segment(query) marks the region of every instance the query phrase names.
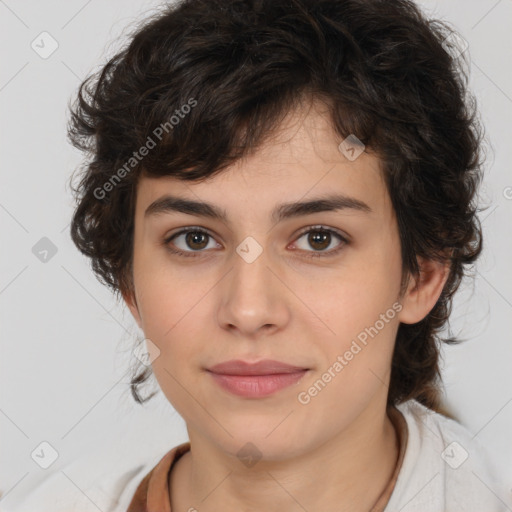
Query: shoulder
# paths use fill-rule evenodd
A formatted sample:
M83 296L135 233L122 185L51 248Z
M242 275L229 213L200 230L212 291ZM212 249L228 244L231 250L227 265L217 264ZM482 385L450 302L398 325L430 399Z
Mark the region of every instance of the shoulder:
M94 474L77 471L76 463L70 464L55 472L45 478L27 492L16 493L23 498L15 499L7 495L0 505L0 512L70 512L89 512L93 510L100 510L104 512L124 512L139 483L155 464L154 460L121 470L98 471Z
M408 434L406 451L396 485L385 511L420 512L452 511L479 512L499 512L510 510L511 498L503 482L499 481L484 446L480 442L467 428L455 421L431 410L414 400L410 400L401 404L397 408L406 419Z

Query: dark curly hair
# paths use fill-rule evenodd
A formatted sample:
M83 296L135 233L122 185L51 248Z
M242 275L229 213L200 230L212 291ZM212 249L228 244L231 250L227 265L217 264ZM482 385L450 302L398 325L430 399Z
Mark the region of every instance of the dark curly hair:
M381 159L386 183L398 223L401 243L403 293L411 276L419 276L418 257L450 263L449 276L437 303L424 319L414 324L400 324L393 354L388 404L395 405L412 398L437 411L440 405L439 342L458 343L457 337L440 338L440 330L448 323L453 297L468 267L482 251L482 236L475 199L482 176L482 131L473 96L467 92L468 72L453 30L444 22L428 19L411 0L185 0L165 7L136 26L127 45L80 85L72 110L67 133L72 144L86 153L79 184L72 188L78 202L71 224L71 238L81 252L91 258L93 272L119 296L133 293L132 268L134 209L139 176L168 176L198 182L215 174L262 145L288 113L305 97L326 102L335 130L343 139L352 133ZM136 402L143 403L155 394L143 400L136 389L152 374L149 367L131 378L131 391Z

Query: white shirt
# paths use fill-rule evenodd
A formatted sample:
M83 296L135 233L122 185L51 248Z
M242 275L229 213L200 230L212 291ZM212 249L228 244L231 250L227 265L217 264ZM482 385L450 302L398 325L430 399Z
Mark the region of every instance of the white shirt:
M408 440L404 460L394 489L384 512L499 512L512 511L512 494L496 476L495 469L487 458L484 446L462 425L425 407L416 401L412 400L398 406L406 420L408 429Z
M481 443L464 427L456 422L430 410L414 400L410 400L397 407L406 420L408 431L406 451L396 483L384 512L512 512L512 483L507 486L497 478L495 468L491 464ZM0 512L98 512L126 512L133 496L141 481L159 461L154 459L127 470L99 472L80 490L64 474L76 474L69 465L51 475L26 496L15 498L15 489L4 502L0 500Z

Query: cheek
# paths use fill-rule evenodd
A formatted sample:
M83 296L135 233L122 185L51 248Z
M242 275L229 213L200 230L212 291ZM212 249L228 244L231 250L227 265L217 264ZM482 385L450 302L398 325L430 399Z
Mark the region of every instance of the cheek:
M367 378L377 378L369 373L370 369L377 375L383 378L389 370L398 326L398 314L401 308L398 298L400 279L401 262L396 248L390 246L383 250L375 249L358 253L338 275L334 275L323 292L318 291L313 295L309 291L308 298L315 307L315 313L329 329L322 329L327 334L317 338L326 357L324 361L325 369L331 367L341 355L343 359L343 370L335 375L345 374L344 379L335 379L342 388L350 380L350 387L362 378L361 386L365 385L363 381Z
M187 321L190 315L194 315L195 307L211 287L205 278L198 279L197 274L191 268L181 267L170 262L164 251L159 249L152 252L148 249L139 253L134 260L134 278L144 331L147 336L153 335L156 339L164 340L168 337L172 337L174 332L179 328L180 324Z
M153 339L163 353L168 353L192 351L193 347L189 340L200 340L199 332L202 322L196 320L202 315L201 297L204 297L205 292L202 288L191 285L184 290L176 281L167 286L163 279L153 283L149 282L144 286L145 291L141 306L143 321L143 329L146 337Z
M376 294L372 288L368 288L366 292L356 291L337 298L332 294L330 300L324 300L326 322L335 334L317 337L316 342L321 354L321 362L311 379L298 390L303 393L299 400L300 404L308 403L306 410L314 416L330 422L327 411L338 411L343 403L344 421L361 411L372 398L378 394L387 392L387 386L398 325L398 311L400 307L391 294Z
M201 366L205 351L205 347L209 340L205 339L204 322L198 320L206 314L205 309L206 301L202 300L210 287L201 282L191 281L183 278L183 274L168 275L156 272L156 268L140 276L141 304L144 336L152 341L159 349L159 355L152 363L153 373L163 393L171 404L184 418L188 418L190 406L190 393L194 394L197 384L198 371L193 370Z
M322 337L322 351L326 357L322 371L334 365L336 361L340 362L343 368L338 365L336 373L342 373L347 377L356 379L368 374L368 370L372 369L377 375L384 377L389 370L398 324L398 312L401 304L392 301L391 297L378 300L373 296L361 297L351 300L341 301L336 308L331 308L330 314L326 316L329 327L335 333Z
M318 314L329 328L333 337L340 337L344 339L354 337L378 321L379 330L384 328L379 320L385 314L385 320L392 321L396 314L396 309L401 307L398 303L399 282L400 276L399 268L394 269L391 265L381 266L375 263L371 266L351 269L330 280L327 292L316 293L313 297L309 291L308 296L312 301ZM386 326L390 323L385 321Z

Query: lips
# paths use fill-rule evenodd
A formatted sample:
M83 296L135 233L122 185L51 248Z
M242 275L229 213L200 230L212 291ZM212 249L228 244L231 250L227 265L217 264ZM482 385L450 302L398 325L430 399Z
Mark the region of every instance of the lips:
M308 370L308 368L291 365L280 361L266 359L258 362L252 363L241 360L232 360L217 364L207 370L213 373L225 375L248 376L257 376L281 374L287 374L301 372Z
M214 381L224 390L231 394L248 399L260 399L271 396L286 388L296 384L308 373L309 369L273 360L264 360L254 363L238 360L231 360L213 366L207 370Z

